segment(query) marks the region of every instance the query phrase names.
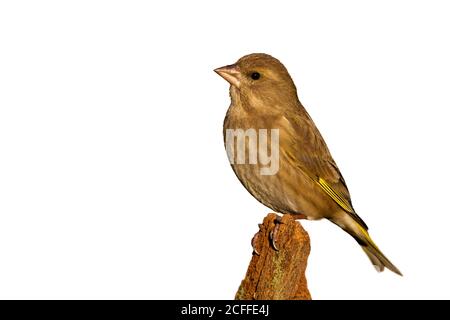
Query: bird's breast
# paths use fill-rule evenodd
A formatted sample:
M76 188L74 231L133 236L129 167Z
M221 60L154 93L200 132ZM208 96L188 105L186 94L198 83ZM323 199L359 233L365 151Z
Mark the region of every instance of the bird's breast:
M272 116L264 117L257 115L252 115L242 110L230 108L224 121L224 141L228 157L235 174L248 191L259 201L277 212L284 213L302 213L313 219L322 218L329 210L334 210L323 192L319 190L312 180L292 160L291 148L292 140L292 129L283 117Z

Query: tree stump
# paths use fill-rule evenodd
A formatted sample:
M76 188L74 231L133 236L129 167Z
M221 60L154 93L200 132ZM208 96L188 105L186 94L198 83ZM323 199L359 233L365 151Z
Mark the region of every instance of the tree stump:
M295 221L293 217L289 215L283 215L280 222L275 222L277 215L272 212L265 217L263 224L260 225L260 230L255 237L255 247L259 254L254 253L249 265L245 278L241 283L235 297L236 300L311 300L311 296L307 287L307 282L305 274L307 263L307 259L310 252L310 240L308 235L299 222ZM272 246L270 239L270 234L276 223L280 224L275 238L278 251Z

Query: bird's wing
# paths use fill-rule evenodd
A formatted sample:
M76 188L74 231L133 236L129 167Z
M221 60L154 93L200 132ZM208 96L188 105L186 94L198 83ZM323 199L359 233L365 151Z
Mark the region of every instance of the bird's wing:
M286 138L289 140L288 147L284 150L292 163L304 172L329 196L344 210L347 212L367 230L367 226L364 222L356 213L352 205L349 191L342 175L333 159L323 138L312 120L306 112L302 110L304 112L293 115L287 115L283 118L284 124L280 127L287 128L287 134Z

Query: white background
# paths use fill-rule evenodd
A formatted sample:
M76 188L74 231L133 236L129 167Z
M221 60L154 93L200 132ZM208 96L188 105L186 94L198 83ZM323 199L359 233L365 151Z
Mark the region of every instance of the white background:
M356 209L370 227L371 234L383 251L404 273L403 279L387 271L378 275L352 238L327 221L303 223L313 241L307 276L313 299L351 299L450 298L449 222L449 165L450 5L444 1L311 1L305 2L223 1L220 5L211 1L5 1L0 4L0 298L155 298L233 299L251 256L250 240L264 216L271 211L254 200L236 179L227 161L222 139L222 121L229 103L228 84L211 70L251 52L266 52L278 58L286 65L298 87L300 97L323 134L348 183Z

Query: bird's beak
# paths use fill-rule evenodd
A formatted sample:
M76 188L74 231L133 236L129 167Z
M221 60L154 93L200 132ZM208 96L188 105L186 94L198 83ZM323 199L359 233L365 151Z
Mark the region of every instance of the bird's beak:
M222 77L232 85L238 88L240 87L241 71L240 73L239 67L235 64L231 64L233 65L229 65L215 69L214 71Z

